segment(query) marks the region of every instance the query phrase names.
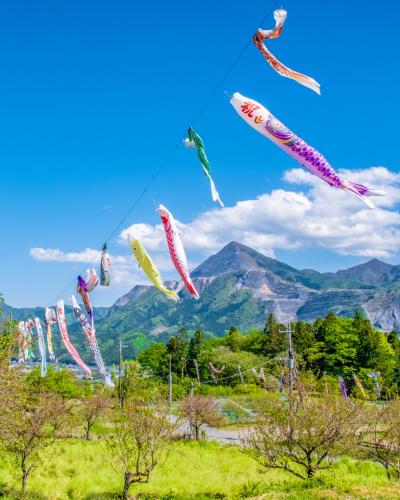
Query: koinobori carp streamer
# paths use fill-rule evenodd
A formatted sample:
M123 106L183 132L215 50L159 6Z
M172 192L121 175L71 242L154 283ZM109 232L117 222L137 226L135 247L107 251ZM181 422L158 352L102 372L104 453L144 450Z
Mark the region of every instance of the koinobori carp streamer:
M94 323L93 310L89 294L97 285L99 281L95 269L88 269L87 277L86 281L81 275L78 276L77 281L77 291L81 297L89 318L92 329L94 330Z
M19 341L19 363L25 363L28 357L28 347L27 334L26 325L24 321L19 321L18 323Z
M207 177L209 181L211 190L212 198L214 202L218 201L221 207L224 207L224 203L222 201L216 188L213 180L211 176L211 172L210 163L206 155L204 143L201 137L196 133L191 126L188 131L188 136L184 142L185 147L190 147L195 149L198 157L202 166L203 172Z
M285 152L314 174L331 186L348 192L360 199L370 208L375 208L369 197L372 196L381 196L385 194L383 191L373 190L361 184L343 180L334 170L323 155L296 135L284 125L268 110L259 103L236 92L232 97L230 102L241 118L249 125L270 140Z
M41 377L45 377L46 375L47 369L46 348L43 331L41 323L39 318L35 317L35 324L38 337L38 344L41 361Z
M57 318L54 309L47 307L46 306L45 313L46 332L47 338L47 345L51 361L56 362L56 358L54 353L52 341L52 324L58 323L57 322Z
M348 398L347 390L345 382L343 378L344 377L339 376L338 380L339 382L339 386L343 397L347 400Z
M34 321L32 319L28 319L28 320L25 324L26 337L27 347L27 354L25 358L25 362L31 359L33 360L35 357L33 350L33 337L32 332L35 325Z
M282 63L269 51L264 42L266 40L277 38L281 35L282 30L287 17L287 10L279 9L274 11L275 28L271 30L258 29L253 38L253 42L273 69L282 76L295 80L300 84L314 91L320 95L320 84L312 78L289 68Z
M60 333L63 341L67 349L71 356L74 360L81 368L84 372L85 378L91 378L92 374L91 370L84 362L81 358L77 351L70 340L68 333L65 315L64 304L64 300L57 301L57 317Z
M200 296L194 285L190 276L188 263L178 227L174 218L167 208L160 204L157 210L161 218L166 236L168 247L172 262L177 271L181 277L183 282L193 297L199 299Z
M101 262L100 281L100 285L103 286L110 286L111 282L110 270L111 268L111 260L110 255L107 248L107 244L105 243L104 243L101 256Z
M95 333L86 317L84 313L77 302L75 297L73 294L71 297L71 303L74 313L80 324L83 332L87 340L90 349L99 371L108 387L115 387L110 376L105 367L104 363L97 341Z
M137 261L139 265L156 288L157 288L170 298L178 302L179 298L175 291L167 289L164 285L163 281L159 272L154 263L139 240L135 239L130 244L131 250Z

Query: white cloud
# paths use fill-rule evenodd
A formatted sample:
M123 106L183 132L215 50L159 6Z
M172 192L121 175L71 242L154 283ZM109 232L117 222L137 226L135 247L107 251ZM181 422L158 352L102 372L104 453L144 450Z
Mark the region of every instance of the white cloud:
M395 209L400 200L400 175L392 172L383 167L372 167L364 170L343 170L339 173L346 179L365 184L376 189L385 190L386 196L372 198L377 207L374 211L366 208L360 200L343 191L332 188L313 175L302 169L293 169L284 173L284 180L295 185L305 185L306 189L304 193L281 189L277 189L251 200L239 201L232 207L218 208L202 213L192 221L187 223L178 222L183 235L184 244L188 251L198 252L205 256L218 250L229 241L236 240L252 247L272 257L276 249L323 248L345 255L388 258L398 252L400 241L400 213ZM165 239L161 225L135 224L121 232L119 239L120 243L126 242L129 234L139 238L148 249L157 252L165 250Z
M35 260L40 261L63 262L70 262L81 263L94 264L100 261L101 251L96 250L88 248L80 252L64 252L58 249L36 247L31 249L29 253L33 258Z
M36 247L31 249L29 253L34 260L42 262L75 263L87 264L88 266L100 266L101 251L88 248L79 252L64 252L58 249ZM132 285L149 283L144 273L138 266L136 261L132 255L111 255L112 267L112 277L113 285ZM157 267L161 271L172 271L172 265L168 255L159 254L155 254L153 259Z
M186 224L177 220L189 258L194 256L198 261L220 250L224 245L233 240L246 244L269 256L274 256L275 251L280 249L293 250L304 248L322 248L344 255L387 258L399 253L400 243L400 214L396 207L400 201L400 174L394 173L383 167L372 167L357 171L343 170L339 172L344 178L386 191L387 196L372 198L378 208L370 210L359 200L347 193L330 187L315 176L298 167L284 173L284 180L295 186L304 185L304 192L281 189L277 189L259 196L255 199L240 201L231 207L217 208L202 213ZM117 240L120 245L127 246L130 238L139 238L152 257L160 271L166 274L165 278L177 277L176 273L170 274L173 269L169 257L162 223L154 225L138 223L128 227L121 232ZM58 249L32 248L29 253L35 260L42 261L83 263L90 265L98 265L100 261L100 251L88 248L79 252L64 252ZM148 282L143 271L138 269L135 261L131 255L113 255L113 282L118 285L131 285ZM194 263L189 267L194 268Z

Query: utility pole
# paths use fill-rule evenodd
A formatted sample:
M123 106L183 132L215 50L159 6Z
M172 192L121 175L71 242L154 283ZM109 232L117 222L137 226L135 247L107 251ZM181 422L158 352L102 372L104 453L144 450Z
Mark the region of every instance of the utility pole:
M295 366L295 355L292 340L292 332L290 322L288 322L286 330L281 332L287 334L288 338L288 353L287 358L277 357L274 359L288 362L287 363L288 369L288 377L289 395L291 400L293 392L293 385L297 378L297 374Z
M238 369L239 374L241 381L242 385L244 385L244 381L243 376L242 374L240 365L239 364Z
M199 369L197 359L194 359L193 362L195 366L196 374L198 382L199 387L201 385L200 378Z
M120 338L119 343L119 366L118 387L118 391L119 405L121 410L122 408L123 403L122 388L122 366L123 364L122 349L128 345L122 345L122 341Z
M172 355L170 355L169 358L169 374L168 378L169 386L169 404L171 407L172 403Z
M119 392L119 405L122 410L122 342L120 338L119 343Z

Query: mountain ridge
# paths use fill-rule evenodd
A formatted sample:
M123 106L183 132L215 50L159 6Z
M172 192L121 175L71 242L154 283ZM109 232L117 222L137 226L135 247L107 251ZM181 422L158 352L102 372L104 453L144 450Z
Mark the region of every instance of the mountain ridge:
M106 340L132 332L140 332L149 338L165 340L184 324L191 330L202 328L213 335L222 335L233 323L242 330L262 326L269 312L274 313L280 322L295 319L313 320L317 317L325 315L330 310L341 316L354 314L355 310L362 310L375 326L386 331L400 326L400 303L396 291L400 286L400 266L385 263L377 259L372 259L362 264L335 272L323 273L310 269L300 270L263 254L243 244L232 241L193 270L192 278L201 295L200 300L196 301L185 290L181 290L179 303L173 302L151 285L137 285L108 308L95 308L96 330L99 337ZM4 313L10 314L16 319L23 319L24 315L43 315L43 308L14 308L5 305ZM72 335L79 335L79 326L71 313L67 310L68 319ZM176 289L180 282L173 281L167 284Z

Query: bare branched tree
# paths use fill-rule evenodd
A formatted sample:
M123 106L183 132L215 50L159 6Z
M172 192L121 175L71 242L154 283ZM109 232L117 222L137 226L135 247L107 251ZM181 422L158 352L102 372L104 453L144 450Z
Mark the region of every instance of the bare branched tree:
M142 402L129 402L123 410L116 415L112 432L107 440L107 446L112 464L117 471L123 475L124 479L122 498L127 500L130 487L135 483L144 483L148 481L155 467L165 459L171 445L172 434L178 424L170 421L168 406L162 402L157 402L151 405L146 405Z
M200 430L204 425L217 426L224 420L219 411L216 399L215 398L198 395L194 395L192 396L188 396L183 399L180 408L180 412L183 418L187 420L189 423L192 436L197 440L200 438Z
M395 400L381 406L374 405L369 407L365 413L365 423L360 434L360 449L363 457L374 461L382 465L385 469L389 480L393 477L400 482L400 400Z
M249 453L266 468L282 469L302 479L312 478L318 470L329 468L332 464L332 459L342 453L350 444L356 430L359 426L359 416L360 408L351 401L332 397L328 399L321 399L303 393L302 400L293 398L289 402L276 399L265 399L257 409L257 420L254 427L244 438L247 445L245 452Z
M81 414L84 424L85 433L84 437L86 440L90 440L90 434L91 430L98 419L105 413L107 409L110 405L109 401L106 397L101 394L96 394L92 396L85 398L81 400Z

